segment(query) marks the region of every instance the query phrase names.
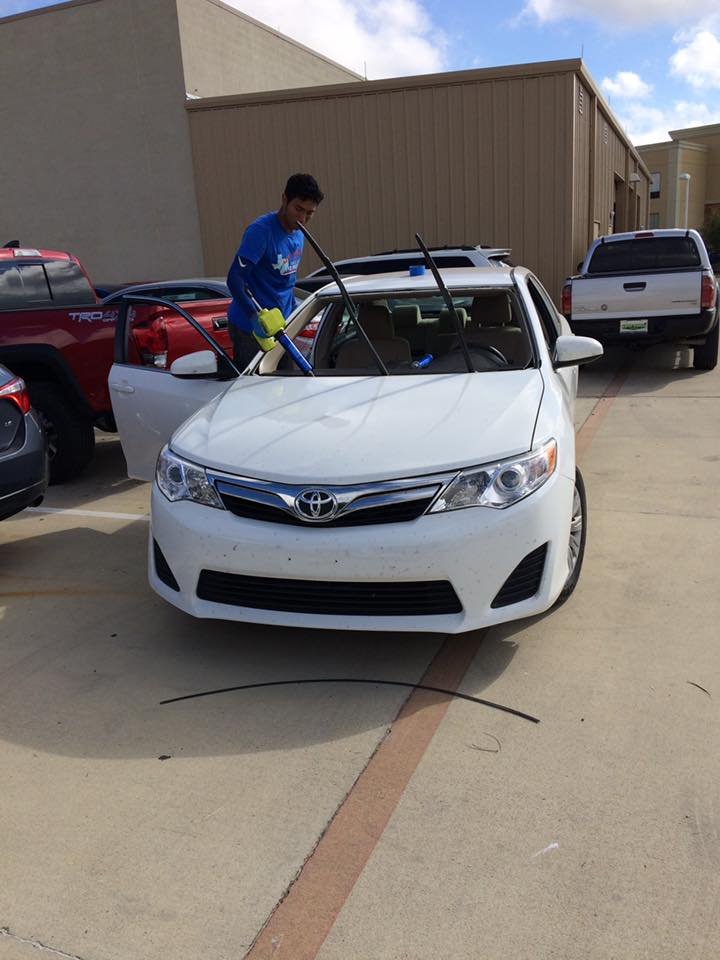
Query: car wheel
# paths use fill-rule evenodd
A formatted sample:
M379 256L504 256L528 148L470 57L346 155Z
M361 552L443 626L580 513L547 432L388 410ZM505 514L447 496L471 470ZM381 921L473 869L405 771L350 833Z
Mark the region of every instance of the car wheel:
M695 347L693 353L693 365L695 369L704 370L710 370L715 368L717 364L718 358L719 334L720 330L720 321L719 319L714 328L707 337L703 345Z
M584 556L587 528L587 502L584 482L580 472L577 468L574 488L570 532L567 555L568 561L568 576L556 604L562 604L572 593L576 586L580 576Z
M50 467L50 484L56 484L73 478L81 472L90 461L94 451L95 441L93 428L90 422L76 414L71 406L67 403L60 390L53 384L40 382L28 384L30 399L46 432Z

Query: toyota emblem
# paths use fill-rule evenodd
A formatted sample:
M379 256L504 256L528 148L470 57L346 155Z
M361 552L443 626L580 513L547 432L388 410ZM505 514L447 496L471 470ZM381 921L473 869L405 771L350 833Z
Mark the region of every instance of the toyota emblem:
M336 497L328 491L316 489L308 489L301 492L295 499L295 511L303 520L314 521L328 521L337 513L338 505Z

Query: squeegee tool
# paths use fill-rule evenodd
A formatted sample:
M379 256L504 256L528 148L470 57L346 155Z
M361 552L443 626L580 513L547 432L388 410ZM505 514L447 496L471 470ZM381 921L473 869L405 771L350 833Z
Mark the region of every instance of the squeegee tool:
M246 292L253 306L257 312L257 319L253 326L253 335L261 349L265 352L272 350L278 342L283 347L303 373L314 377L312 366L295 345L285 332L285 319L279 308L263 309L247 287Z

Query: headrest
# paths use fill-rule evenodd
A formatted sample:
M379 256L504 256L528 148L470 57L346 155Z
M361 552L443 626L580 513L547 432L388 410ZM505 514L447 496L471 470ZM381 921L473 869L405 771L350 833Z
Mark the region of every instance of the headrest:
M360 303L358 309L358 320L367 334L372 340L385 340L394 338L394 329L392 319L388 308L382 305L374 303Z
M500 327L509 325L511 318L510 302L507 294L503 293L485 297L474 297L471 309L471 326L476 327Z
M454 314L447 308L443 308L440 312L439 317L439 324L438 329L439 333L457 333L457 325ZM457 307L456 310L463 327L467 324L467 312L465 308Z
M392 312L392 319L394 323L396 331L403 329L410 330L418 326L421 320L421 313L419 305L401 305L394 308Z

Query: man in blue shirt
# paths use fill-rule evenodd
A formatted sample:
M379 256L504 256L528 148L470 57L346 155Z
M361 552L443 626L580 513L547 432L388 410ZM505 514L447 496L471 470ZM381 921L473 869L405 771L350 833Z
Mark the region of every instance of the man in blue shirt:
M233 298L228 311L229 327L233 343L235 364L243 370L258 352L259 347L253 335L257 313L247 294L248 289L262 308L279 308L286 319L295 307L294 290L296 275L303 250L304 238L297 224L307 225L324 196L314 178L308 174L294 174L288 179L278 211L262 215L247 227L228 274L227 281Z

